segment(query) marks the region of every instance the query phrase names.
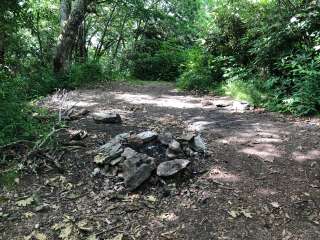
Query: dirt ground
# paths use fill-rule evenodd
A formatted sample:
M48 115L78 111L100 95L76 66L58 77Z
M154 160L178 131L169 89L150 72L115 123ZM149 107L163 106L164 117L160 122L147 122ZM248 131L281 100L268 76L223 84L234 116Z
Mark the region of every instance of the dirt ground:
M122 82L108 86L69 92L62 100L56 95L47 98L44 102L50 109L69 108L81 109L85 108L93 112L103 110L111 110L119 113L123 120L122 124L96 124L89 114L78 120L68 122L68 129L60 135L58 147L38 169L37 174L25 174L14 189L0 189L0 239L6 240L27 239L61 239L66 240L71 239L158 240L212 240L220 239L245 240L320 240L320 133L318 120L298 119L268 112L258 109L241 112L232 107L233 101L230 97L200 96L177 92L171 84L128 85ZM197 131L206 141L208 148L208 157L199 160L197 167L189 169L172 178L164 179L153 177L132 194L122 190L124 185L113 176L91 175L96 166L93 162L94 150L117 134L132 131L150 130L169 131L177 135L187 131ZM87 130L88 137L79 141L69 141L66 132L78 129Z

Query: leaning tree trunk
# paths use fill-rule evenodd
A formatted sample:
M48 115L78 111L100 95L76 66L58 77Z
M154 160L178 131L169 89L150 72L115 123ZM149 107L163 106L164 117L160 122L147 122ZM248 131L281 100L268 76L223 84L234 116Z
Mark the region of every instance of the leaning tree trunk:
M58 74L59 73L64 73L68 68L68 59L70 55L73 44L77 36L79 27L83 21L85 17L86 10L89 0L76 0L73 8L67 21L63 25L63 27L59 37L54 58L53 64L54 72Z
M5 65L5 50L4 41L4 37L0 36L0 67Z

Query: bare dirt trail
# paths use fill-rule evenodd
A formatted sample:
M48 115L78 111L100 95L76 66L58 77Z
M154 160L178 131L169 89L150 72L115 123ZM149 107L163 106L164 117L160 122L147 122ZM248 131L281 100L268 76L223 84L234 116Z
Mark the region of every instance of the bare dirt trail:
M118 112L123 120L123 124L96 124L89 115L78 120L70 122L69 129L82 129L88 132L87 138L65 148L58 159L62 169L48 168L44 167L38 178L31 174L22 178L17 188L0 192L3 199L0 212L7 217L0 217L0 239L4 240L25 239L59 239L176 239L191 240L228 239L263 240L278 239L307 240L320 239L320 128L316 121L307 121L284 117L278 114L254 110L239 111L233 107L234 101L227 97L205 96L195 96L185 93L177 92L171 84L150 84L139 86L117 83L107 87L88 90L78 90L69 93L63 102L63 107L85 108L91 111L110 110ZM153 179L133 193L123 194L118 191L122 185L113 181L113 177L91 176L94 168L92 151L112 137L122 132L148 130L169 131L175 134L193 130L199 132L207 143L209 155L206 159L199 160L199 169L180 175L181 179L163 182ZM62 103L56 95L47 99L45 103L50 109L58 109ZM26 206L17 205L17 200L36 193L34 203ZM61 144L65 144L67 138L61 137Z

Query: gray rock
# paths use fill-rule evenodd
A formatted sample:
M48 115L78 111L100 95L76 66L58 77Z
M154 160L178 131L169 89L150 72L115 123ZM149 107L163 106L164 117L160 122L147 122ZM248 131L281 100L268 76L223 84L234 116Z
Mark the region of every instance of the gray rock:
M195 136L195 134L193 133L186 133L182 135L179 139L179 140L189 142L193 140Z
M159 135L158 138L161 143L162 144L167 146L171 143L173 139L173 135L169 132L165 132L167 133L161 134Z
M191 148L188 147L184 150L186 155L192 157L193 157L195 153Z
M208 100L204 100L201 102L202 106L206 107L204 106L209 106L213 105L213 102Z
M151 176L152 172L156 167L154 159L144 154L138 154L134 156L125 160L123 164L123 176L125 184L130 192L134 190L138 187Z
M171 176L182 170L187 167L190 162L189 160L181 159L175 159L177 160L168 161L161 163L157 168L157 175L162 177L166 177Z
M134 150L130 148L125 148L123 154L122 152L121 156L127 158L131 158L137 155L139 153Z
M173 139L169 145L169 149L175 152L177 152L181 151L181 147L180 143Z
M110 162L110 165L113 166L117 165L125 159L123 157L119 157L115 159Z
M190 147L195 151L198 152L205 152L207 148L206 149L206 145L204 141L200 135L199 135L194 138L192 143Z
M166 150L166 154L167 158L172 159L176 158L177 157L175 153L171 150L169 148Z
M233 109L237 111L244 111L249 110L251 109L251 105L249 103L245 102L240 102L236 101L234 102L233 103Z
M70 120L76 120L82 117L82 116L86 116L90 111L86 109L79 109L81 110L76 110L71 112L69 115Z
M121 123L122 121L120 115L116 113L106 112L97 112L92 114L93 116L94 121L98 123Z
M120 157L124 150L123 149L121 144L120 143L108 142L108 143L100 147L99 150L100 154L95 157L94 162L98 164L102 164L106 162L106 161L110 161Z
M114 141L119 143L126 140L130 137L130 133L121 133L123 134L119 134L114 137L113 140Z
M100 168L95 168L93 172L92 171L92 176L96 176L101 173L101 172Z
M152 131L147 131L137 134L137 137L143 141L145 143L149 142L157 138L158 136L158 134L156 132Z

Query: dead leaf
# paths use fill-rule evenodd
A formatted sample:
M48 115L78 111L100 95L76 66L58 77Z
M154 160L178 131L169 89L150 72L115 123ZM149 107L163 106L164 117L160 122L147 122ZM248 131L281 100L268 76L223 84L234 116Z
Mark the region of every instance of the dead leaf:
M34 202L34 198L32 195L31 197L17 201L16 204L20 207L25 207L32 204Z
M124 235L122 234L120 234L115 237L109 240L123 240Z
M47 240L47 236L45 234L37 232L32 232L31 234L25 237L24 236L24 240Z
M91 235L85 240L98 240L98 239L95 234Z
M86 220L81 220L80 222L76 223L77 227L81 230L86 232L90 232L93 231L93 228L89 226L88 225L88 221Z
M277 202L272 202L270 203L272 207L277 208L281 207L279 206L281 205Z
M72 233L73 227L71 223L69 223L65 225L64 226L61 230L60 235L59 233L59 238L63 239L64 240L69 240L69 236L70 237Z
M249 218L253 218L252 215L248 210L244 209L240 211L242 212L241 213L246 217Z
M101 154L97 155L94 157L94 162L97 164L103 164L106 160L107 159L106 156L105 156Z
M228 213L231 217L236 218L239 216L240 216L240 212L239 211L231 210L232 211L228 211Z
M146 197L146 200L150 202L154 203L158 200L157 199L155 196L151 195L150 195Z
M32 218L35 214L31 212L27 212L25 213L24 214L24 215L27 219Z

